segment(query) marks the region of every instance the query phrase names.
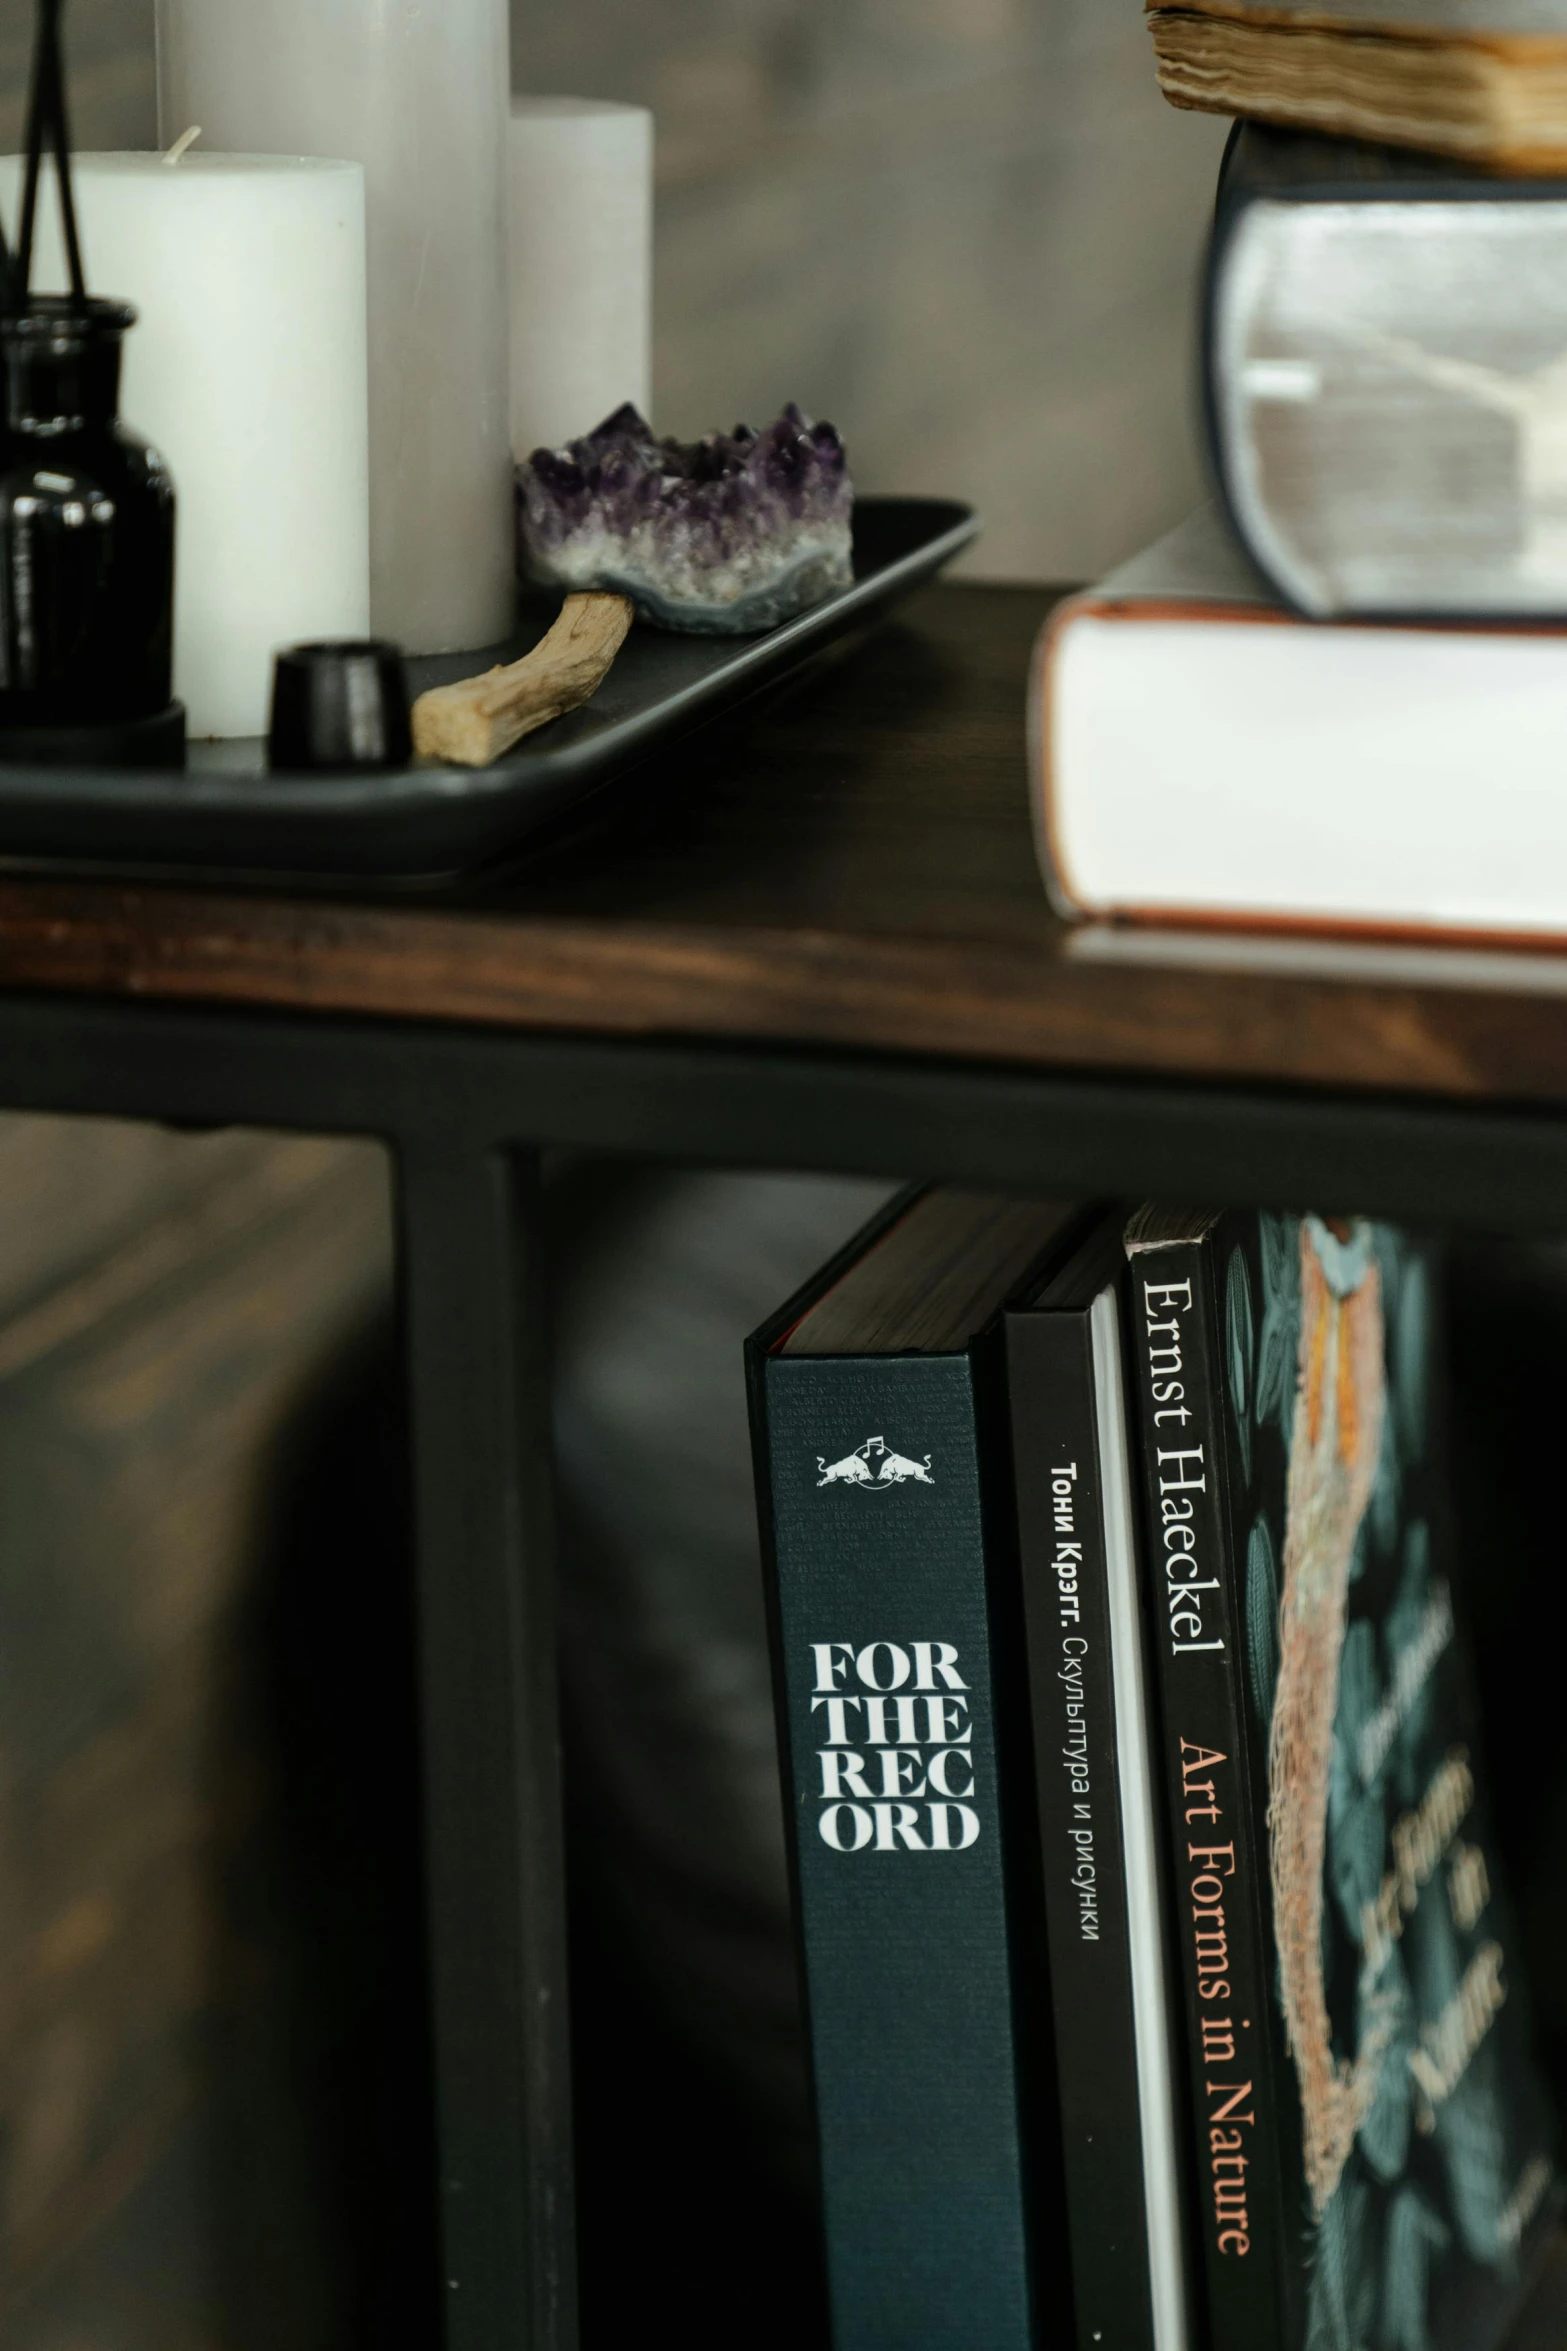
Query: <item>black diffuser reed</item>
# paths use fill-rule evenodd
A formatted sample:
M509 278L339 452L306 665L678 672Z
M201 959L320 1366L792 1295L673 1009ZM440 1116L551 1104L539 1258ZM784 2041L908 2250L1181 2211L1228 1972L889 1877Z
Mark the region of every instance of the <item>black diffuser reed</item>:
M173 622L174 494L162 460L119 423L118 404L123 339L137 316L131 306L88 293L73 185L61 24L63 0L39 0L20 221L14 254L0 231L0 352L4 365L5 422L0 441L0 759L93 764L178 760L183 746L183 717L170 702ZM31 292L45 160L53 162L69 286L62 295Z
M64 0L39 0L30 94L26 164L16 272L19 298L24 303L30 287L40 179L45 149L53 154L72 297L78 306L87 300L72 175L67 94L64 74L61 26Z

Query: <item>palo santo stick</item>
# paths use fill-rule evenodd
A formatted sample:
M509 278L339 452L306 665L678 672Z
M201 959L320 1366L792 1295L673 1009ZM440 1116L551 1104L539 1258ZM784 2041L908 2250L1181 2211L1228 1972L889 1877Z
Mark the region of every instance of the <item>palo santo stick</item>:
M628 599L611 593L569 595L554 627L531 653L516 663L421 695L412 712L414 747L419 755L474 767L486 767L526 735L590 700L607 675L631 626L634 608Z

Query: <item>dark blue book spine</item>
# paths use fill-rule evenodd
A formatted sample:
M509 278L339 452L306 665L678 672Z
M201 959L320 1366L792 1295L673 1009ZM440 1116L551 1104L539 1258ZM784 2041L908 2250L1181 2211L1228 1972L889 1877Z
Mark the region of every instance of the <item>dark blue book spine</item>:
M772 1595L819 2135L835 2351L1025 2351L1032 2340L1027 2210L1001 1827L994 1674L973 1368L967 1357L860 1359L761 1358L756 1374L763 1515L771 1518Z

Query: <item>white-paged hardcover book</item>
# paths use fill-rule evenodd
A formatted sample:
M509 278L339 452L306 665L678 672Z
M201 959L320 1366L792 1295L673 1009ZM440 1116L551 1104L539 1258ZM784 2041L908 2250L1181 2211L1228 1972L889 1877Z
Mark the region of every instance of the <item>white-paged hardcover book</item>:
M1208 508L1099 587L1060 606L1041 636L1031 693L1031 786L1042 863L1053 900L1067 915L1567 943L1567 628L1310 623L1278 605Z

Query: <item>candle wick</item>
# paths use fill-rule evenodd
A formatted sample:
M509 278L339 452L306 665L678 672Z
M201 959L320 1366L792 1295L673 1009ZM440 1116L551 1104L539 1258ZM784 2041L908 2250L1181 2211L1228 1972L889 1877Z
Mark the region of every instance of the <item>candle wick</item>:
M177 167L185 155L203 135L201 125L189 127L178 140L172 145L163 158L165 165L172 168Z

